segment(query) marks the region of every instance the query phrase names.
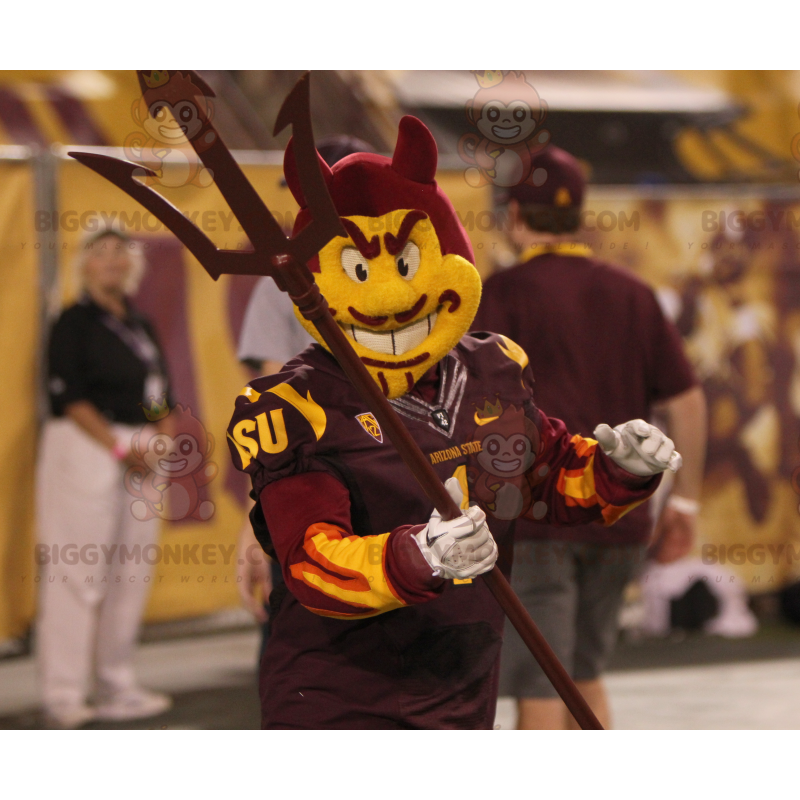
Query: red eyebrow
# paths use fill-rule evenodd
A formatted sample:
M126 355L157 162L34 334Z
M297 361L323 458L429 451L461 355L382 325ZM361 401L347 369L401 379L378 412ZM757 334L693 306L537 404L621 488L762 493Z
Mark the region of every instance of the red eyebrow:
M426 213L420 210L411 210L405 217L396 236L388 232L384 234L384 240L386 249L390 255L397 255L402 251L415 224L419 221L428 218Z
M374 259L380 255L380 241L378 236L374 235L369 243L360 228L351 220L344 218L340 218L348 234L353 240L360 253L367 259Z

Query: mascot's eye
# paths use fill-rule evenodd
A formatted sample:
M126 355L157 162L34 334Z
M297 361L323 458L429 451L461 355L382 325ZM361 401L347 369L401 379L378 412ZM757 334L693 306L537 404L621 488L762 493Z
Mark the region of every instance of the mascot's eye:
M420 252L418 246L412 242L407 242L396 261L398 272L405 280L411 280L417 272L420 262Z
M516 122L522 122L526 117L526 113L524 108L519 107L515 109L513 115Z
M193 448L191 441L187 440L182 441L179 448L182 454L187 455L192 452Z
M488 119L492 122L496 122L499 118L499 112L497 108L492 107L488 110L487 115Z
M159 103L151 107L150 113L153 118L158 121L163 121L166 117L166 105Z
M154 450L157 455L162 455L166 452L166 447L165 443L161 440L156 440L154 446Z
M498 442L494 439L491 439L487 444L487 448L486 448L490 455L496 455L499 451L500 447Z
M517 455L521 455L525 453L527 449L525 442L521 438L514 442L513 449Z
M368 262L358 250L356 247L346 247L342 250L341 257L341 263L344 270L350 279L356 282L363 282L367 280L369 272Z

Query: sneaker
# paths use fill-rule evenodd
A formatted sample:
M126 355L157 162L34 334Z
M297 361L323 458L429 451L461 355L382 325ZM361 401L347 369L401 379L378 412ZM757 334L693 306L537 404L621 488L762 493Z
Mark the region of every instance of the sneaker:
M95 719L102 720L116 721L140 719L156 716L165 712L172 707L172 700L168 695L151 691L141 688L134 688L115 695L106 701L96 705L94 713Z
M44 723L46 728L50 729L65 730L78 729L90 722L95 718L95 710L85 704L77 705L66 705L58 704L44 709Z

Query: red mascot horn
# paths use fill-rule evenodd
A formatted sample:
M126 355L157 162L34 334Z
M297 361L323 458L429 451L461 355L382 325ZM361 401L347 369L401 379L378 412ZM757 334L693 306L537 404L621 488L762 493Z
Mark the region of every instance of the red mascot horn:
M435 229L443 255L457 254L474 265L474 257L469 239L454 208L435 180L438 156L435 139L423 122L413 116L404 116L400 122L396 147L392 158L373 153L359 152L345 157L330 168L320 159L322 173L338 213L343 217L359 216L378 217L399 209L419 210L425 213ZM295 235L309 223L310 217L299 182L292 141L287 146L284 161L284 171L287 182L300 207L294 226ZM319 272L318 256L308 262L312 272Z
M392 161L392 169L401 175L413 181L420 183L430 183L434 181L437 167L438 157L437 145L433 136L427 127L418 118L411 116L404 116L400 122L397 142Z

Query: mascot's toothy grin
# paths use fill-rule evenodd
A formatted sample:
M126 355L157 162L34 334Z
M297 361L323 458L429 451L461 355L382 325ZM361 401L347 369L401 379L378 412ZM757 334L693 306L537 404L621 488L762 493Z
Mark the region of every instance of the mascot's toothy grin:
M348 336L371 351L387 355L401 355L412 350L421 344L429 336L435 325L438 313L434 312L426 317L403 327L393 330L380 332L350 325L339 324Z

